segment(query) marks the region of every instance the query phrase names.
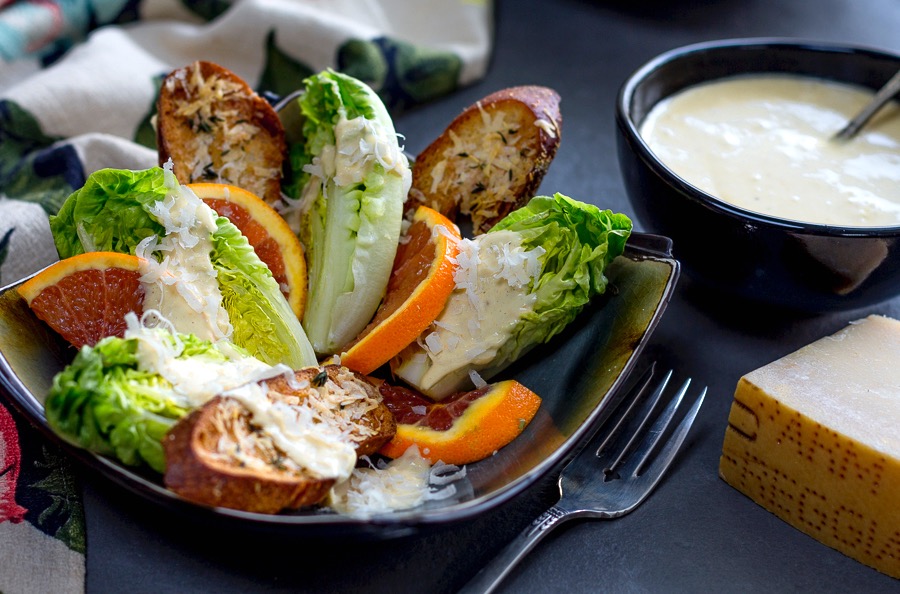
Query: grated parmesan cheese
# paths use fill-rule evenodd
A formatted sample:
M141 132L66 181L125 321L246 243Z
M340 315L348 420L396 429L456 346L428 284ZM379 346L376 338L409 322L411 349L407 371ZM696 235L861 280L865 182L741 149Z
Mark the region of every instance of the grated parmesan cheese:
M482 219L499 216L500 206L507 197L514 194L513 188L523 182L513 173L522 151L531 150L526 147L518 128L519 124L512 124L507 121L508 114L502 109L488 111L479 101L476 105L481 117L483 134L479 137L460 137L452 128L446 132L450 142L442 154L443 159L434 165L431 172L430 194L452 197L459 205L461 214L470 215L477 212Z
M470 371L478 371L488 368L495 359L501 347L509 340L522 317L532 310L537 297L533 289L542 267L541 260L546 251L540 247L528 251L523 248L520 234L505 230L484 234L472 239L463 239L459 244L458 267L454 275L456 287L438 318L417 340L398 355L399 364L394 367L394 373L427 395L439 400L469 383L477 383L478 378L470 375Z
M435 355L441 352L442 348L442 343L440 335L436 332L432 332L425 336L425 346L429 353Z
M558 136L558 132L554 123L546 119L538 118L534 123L536 127L540 129L552 138L556 138Z
M188 359L179 359L184 347L177 335L174 325L160 311L151 309L144 312L139 320L133 312L126 315L127 327L124 338L137 340L136 358L141 369L160 375L171 384L173 393L182 404L193 408L201 405L218 394L249 382L258 382L292 372L284 365L271 366L229 347L230 343L224 342L217 345L220 351L228 357L226 361L201 355L193 356Z
M453 483L466 477L465 468L439 463L432 467L415 446L407 449L403 455L387 464L381 460L375 465L355 469L348 480L335 486L330 493L328 504L337 512L364 517L416 507L430 500L446 499L456 494L457 490Z
M152 234L140 242L134 253L141 259L140 280L145 293L144 303L146 309L157 309L180 332L191 334L205 340L216 341L230 337L233 330L223 303L215 269L210 258L212 250L212 234L216 228L216 213L188 188L176 183L170 160L164 168L166 182L169 192L165 198L150 206L149 211L165 228L165 236L160 238Z

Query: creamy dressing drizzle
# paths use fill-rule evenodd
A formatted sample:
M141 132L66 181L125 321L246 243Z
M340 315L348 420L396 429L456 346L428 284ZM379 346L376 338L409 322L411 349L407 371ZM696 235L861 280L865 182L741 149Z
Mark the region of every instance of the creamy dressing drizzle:
M135 252L142 260L140 268L145 309L157 310L180 332L194 335L204 340L215 341L230 337L232 330L228 315L222 304L222 296L210 255L213 249L212 234L216 229L216 213L189 189L177 183L168 166L165 171L167 185L170 189L165 199L157 202L150 208L151 212L164 227L167 234L162 238L152 235L139 242ZM162 257L160 262L156 258L157 251Z
M342 115L334 128L336 145L333 163L326 169L330 174L338 186L345 186L361 182L374 163L382 165L386 172L392 172L411 182L411 173L407 160L395 138L391 136L385 128L376 121L360 117L349 120Z
M900 224L900 106L893 102L849 143L830 139L872 96L869 90L808 77L784 75L743 76L697 85L660 102L651 110L641 127L641 135L661 160L682 178L723 201L751 210L787 219L840 226L892 226Z
M407 193L411 184L411 171L408 160L392 133L376 121L360 117L349 119L341 112L334 128L335 144L323 146L319 155L313 157L313 162L303 167L304 171L312 176L299 199L281 207L280 211L294 229L298 231L301 217L310 209L320 193L324 193L329 179L340 187L362 183L377 162L386 172L400 176L403 181L403 196Z
M140 369L160 375L170 383L175 400L187 407L196 408L220 394L239 400L251 413L252 422L271 438L273 443L298 465L317 477L344 480L350 476L357 459L354 446L345 432L335 424L324 421L320 412L306 402L291 404L269 400L265 381L279 376L294 377L292 370L284 365L271 366L252 357L240 353L226 342L217 343L217 348L227 356L226 360L199 355L184 359L178 359L184 346L172 330L171 324L155 310L146 311L140 323L134 314L128 314L125 339L136 339L138 345L136 356Z
M201 355L193 356L188 359L179 359L184 347L171 324L157 310L146 310L139 321L133 313L126 315L127 327L124 338L137 340L136 358L140 369L160 375L172 385L172 391L181 404L192 408L200 406L217 395L250 382L260 381L291 373L291 369L283 365L271 366L255 358L241 353L225 341L217 343L217 349L226 356L225 360Z
M528 251L522 247L520 236L515 232L503 230L481 235L472 240L462 240L457 258L459 266L455 276L456 288L448 300L444 309L424 338L424 349L428 359L427 368L418 384L426 391L448 376L462 379L468 377L469 368L483 368L493 361L499 348L507 341L522 315L532 310L537 295L524 289L540 272L539 258L544 252L543 247Z
M251 412L253 423L272 439L273 443L298 465L317 478L335 478L339 481L345 481L352 472L357 460L355 447L337 426L322 421L314 408L303 402L291 404L270 400L265 386L252 382L229 391L223 395L239 400Z

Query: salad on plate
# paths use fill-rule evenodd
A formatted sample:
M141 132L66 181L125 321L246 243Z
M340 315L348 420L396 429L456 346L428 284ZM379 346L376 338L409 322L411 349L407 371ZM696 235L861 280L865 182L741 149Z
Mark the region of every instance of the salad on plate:
M517 196L507 182L545 156L548 139L559 141L561 120L556 112L527 110L527 87L505 95L502 102L479 105L483 118L452 124L437 142L454 141L443 166L429 159L427 175L473 154L483 155L465 183L478 192L493 192L513 203L494 225L463 238L453 208L419 190L409 201L416 176L427 174L406 160L391 118L376 94L360 80L328 70L309 77L298 102L304 125L263 172L282 171L280 199L255 197L222 215L194 190L198 181L213 183L224 199L243 189L227 176L235 167L208 167L210 177L196 179L197 167L178 167L171 155L216 163L232 152L255 148L254 125L240 116L244 100L259 110L258 97L219 70L198 62L173 72L164 83L160 101L161 165L143 171L100 169L68 198L50 224L60 261L18 287L35 314L79 347L71 363L55 377L44 407L49 426L62 438L85 449L158 473L165 487L199 504L265 513L317 507L358 516L411 508L431 499L453 495L450 477L464 477L465 466L494 453L519 435L540 407L540 397L516 381L501 378L504 370L531 349L559 334L608 283L604 269L623 251L632 228L629 218L565 196ZM300 247L279 252L304 259L303 311L293 309L262 248L266 225L256 225L273 208L288 225ZM87 293L98 302L96 308L60 307ZM385 362L374 370L355 363L361 360ZM180 138L190 138L192 150L176 150ZM514 151L492 151L496 143L514 147ZM81 342L71 340L73 330L83 330ZM178 89L180 96L164 98L166 90ZM255 126L268 139L273 129Z

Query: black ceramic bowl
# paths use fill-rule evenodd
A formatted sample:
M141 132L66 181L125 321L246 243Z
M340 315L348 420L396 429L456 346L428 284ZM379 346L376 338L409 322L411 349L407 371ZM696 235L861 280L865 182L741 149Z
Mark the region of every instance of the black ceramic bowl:
M852 309L879 303L900 293L900 226L871 228L841 227L791 221L749 211L720 201L677 176L655 156L638 132L643 119L657 102L691 85L728 76L756 73L783 73L807 75L879 89L900 67L900 56L860 47L776 39L739 39L703 43L679 48L658 56L635 72L621 87L616 106L618 158L627 192L639 222L649 230L673 238L675 255L691 278L720 293L797 310L816 312Z

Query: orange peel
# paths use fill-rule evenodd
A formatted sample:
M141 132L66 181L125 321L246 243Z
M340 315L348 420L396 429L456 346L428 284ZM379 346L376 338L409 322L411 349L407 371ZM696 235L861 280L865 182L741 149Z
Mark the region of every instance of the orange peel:
M307 290L307 272L305 256L301 242L281 215L266 202L254 194L237 186L218 183L193 183L186 186L220 215L229 219L247 239L259 258L268 266L297 317L301 318L305 307Z
M380 453L391 458L397 458L413 445L418 446L421 455L432 463L439 462L460 465L475 462L490 456L519 436L538 411L542 400L539 396L515 380L505 380L467 393L454 396L439 403L432 403L408 390L382 386L382 393L397 422L397 431L393 439L380 449Z
M438 317L455 286L453 275L457 267L458 242L461 238L458 228L445 216L426 206L419 206L415 213L404 241L398 248L385 296L373 319L354 341L345 347L341 357L342 364L362 374L372 373L413 341Z
M106 336L122 336L126 328L125 315L130 312L142 313L144 292L140 279L140 258L133 255L110 252L88 252L59 261L47 267L16 289L35 314L75 347L91 346Z

